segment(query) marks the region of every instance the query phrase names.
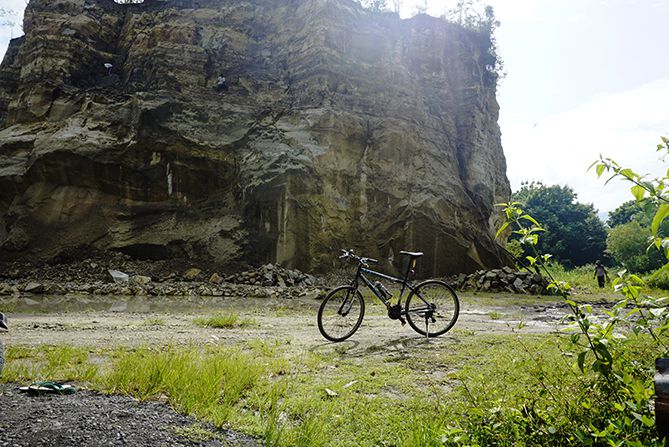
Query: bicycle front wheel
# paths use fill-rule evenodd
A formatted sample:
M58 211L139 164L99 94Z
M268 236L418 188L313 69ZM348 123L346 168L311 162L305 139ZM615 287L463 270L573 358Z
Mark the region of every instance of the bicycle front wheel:
M408 296L405 308L408 323L419 334L434 337L444 334L452 328L456 322L459 314L459 300L454 290L443 281L429 280L418 285L414 291Z
M318 325L320 333L327 339L331 341L338 342L342 341L350 337L360 326L364 315L365 307L364 299L357 289L351 286L341 286L329 292L322 302L318 312Z

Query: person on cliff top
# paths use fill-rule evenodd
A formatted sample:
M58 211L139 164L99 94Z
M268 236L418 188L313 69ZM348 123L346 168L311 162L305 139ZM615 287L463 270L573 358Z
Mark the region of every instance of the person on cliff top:
M222 74L217 78L217 83L216 90L220 92L221 91L228 91L229 87L226 79Z
M599 287L604 288L605 283L609 278L608 279L608 274L606 270L599 259L595 263L595 269L594 276L597 278Z
M112 70L113 66L112 64L107 62L103 64L105 68L107 71L107 76L110 76L112 74Z

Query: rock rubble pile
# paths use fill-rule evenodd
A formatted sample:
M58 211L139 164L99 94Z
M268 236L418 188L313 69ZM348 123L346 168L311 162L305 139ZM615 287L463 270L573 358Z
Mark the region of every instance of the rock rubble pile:
M25 264L12 264L0 270L0 296L37 295L65 295L72 294L95 295L113 295L182 296L247 297L290 298L319 292L316 278L297 270L285 269L278 265L267 264L256 269L237 273L226 274L213 271L204 271L195 267L188 268L177 273L173 268L171 272L168 265L157 266L155 262L136 262L125 259L107 260L92 260L88 259L77 263L37 267Z
M495 292L506 292L522 294L547 295L548 280L538 273L534 273L527 271L518 271L507 267L501 269L485 270L481 270L469 275L461 274L453 281L453 285L460 290L471 290Z
M191 281L151 282L147 284L139 284L134 281L135 277L131 277L128 285L123 285L96 281L89 283L68 282L64 283L50 283L0 282L0 296L39 295L91 295L146 296L221 297L278 298L290 298L312 294L318 295L320 291L318 287L304 286L289 287L273 286L254 286L227 283L213 284L207 282Z
M313 275L306 274L298 270L291 270L282 268L278 265L266 264L257 269L226 276L226 281L231 283L253 285L286 287L287 286L297 286L301 285L308 286L312 286L316 285L316 279Z

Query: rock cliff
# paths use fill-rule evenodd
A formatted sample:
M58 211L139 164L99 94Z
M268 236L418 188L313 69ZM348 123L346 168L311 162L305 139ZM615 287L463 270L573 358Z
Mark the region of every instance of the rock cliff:
M506 261L492 240L499 215L493 204L507 200L510 192L500 138L494 76L489 73L488 37L422 14L406 21L391 13L370 13L349 0L146 0L141 4L120 5L111 0L31 0L25 12L24 37L12 41L0 68L0 259L51 259L72 250L116 250L142 259L199 258L221 263L279 264L316 273L333 265L340 248L354 247L367 256L399 259L399 250L422 250L426 255L419 263L422 275L437 275L499 266ZM217 91L218 75L225 75L229 89ZM110 74L103 64L112 63Z

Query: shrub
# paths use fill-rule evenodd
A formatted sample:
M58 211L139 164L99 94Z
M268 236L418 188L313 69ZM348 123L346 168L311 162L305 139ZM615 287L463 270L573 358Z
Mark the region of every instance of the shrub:
M207 318L198 318L194 320L195 324L203 327L220 328L224 328L245 327L253 325L255 321L248 319L244 319L240 320L239 315L232 313L218 312Z
M647 250L651 236L651 232L650 228L641 226L638 222L634 221L619 225L611 229L607 238L607 248L617 263L624 266L628 270L635 273L651 271L660 267L664 264L662 253L654 249L649 251Z

